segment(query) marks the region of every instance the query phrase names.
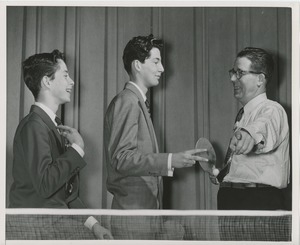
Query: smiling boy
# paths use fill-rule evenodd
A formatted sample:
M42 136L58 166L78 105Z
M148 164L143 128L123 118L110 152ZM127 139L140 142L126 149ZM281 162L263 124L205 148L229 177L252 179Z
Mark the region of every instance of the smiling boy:
M149 89L159 84L159 80L164 70L161 58L162 40L154 38L152 34L148 36L140 36L132 38L127 44L123 53L123 62L130 79L123 90L112 100L107 110L105 118L104 143L108 176L107 185L108 191L114 195L112 203L112 209L156 209L163 208L162 203L162 176L173 176L173 172L174 168L181 168L190 167L194 165L196 161L207 160L193 154L203 151L203 149L193 150L177 153L159 153L156 137L150 116L148 102L146 94Z
M86 164L83 158L84 152L84 142L81 136L76 129L65 126L59 126L61 123L56 114L59 106L70 101L74 82L69 76L67 67L64 61L64 55L56 49L51 53L46 53L36 54L30 57L23 62L23 75L25 83L34 96L35 102L31 107L30 112L19 124L15 134L13 149L14 156L13 161L13 175L14 181L11 187L9 199L10 203L9 208L68 208L74 204L81 209L85 207L78 197L79 184L78 177L78 173ZM65 143L67 138L68 144L68 148Z

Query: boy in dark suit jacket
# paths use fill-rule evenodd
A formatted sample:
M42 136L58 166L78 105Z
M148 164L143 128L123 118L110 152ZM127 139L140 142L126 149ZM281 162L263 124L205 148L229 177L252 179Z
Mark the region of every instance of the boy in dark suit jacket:
M14 180L10 192L10 208L68 208L78 197L78 173L86 164L83 158L84 152L84 142L77 130L66 126L59 126L60 122L55 113L56 113L60 105L70 101L71 93L74 82L69 76L63 55L57 49L50 53L45 53L33 55L23 62L23 74L25 83L35 98L35 104L31 107L30 112L19 124L15 134L13 151L14 155L13 164L13 174ZM78 206L84 208L84 204L77 199ZM71 146L66 148L65 142L66 138ZM58 133L61 129L62 134Z
M76 129L62 125L60 119L55 115L60 105L70 101L74 82L69 76L67 67L64 61L64 55L56 49L51 53L46 53L36 54L30 57L23 62L23 75L25 83L34 96L35 102L32 106L28 115L21 120L15 133L13 149L14 156L13 163L13 175L14 181L11 187L9 199L10 203L9 208L85 208L78 195L79 187L78 172L87 165L83 158L84 154L84 142L81 136Z

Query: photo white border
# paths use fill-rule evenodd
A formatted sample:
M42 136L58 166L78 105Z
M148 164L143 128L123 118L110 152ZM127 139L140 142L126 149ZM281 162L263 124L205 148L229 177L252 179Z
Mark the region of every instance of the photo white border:
M299 72L300 66L299 61L300 53L299 49L300 43L299 39L300 31L299 27L300 1L261 1L257 0L247 1L229 1L225 0L217 1L166 1L121 1L74 1L70 0L62 1L58 0L46 1L32 1L26 0L20 1L8 0L0 2L0 69L2 85L2 89L0 97L0 107L1 113L4 117L0 124L0 132L2 136L0 143L0 158L2 162L0 174L0 194L2 198L0 206L0 244L54 244L88 244L120 244L120 240L71 241L66 240L60 241L44 241L40 240L34 241L15 241L11 240L5 241L5 214L14 214L18 213L26 214L31 212L35 214L67 214L84 215L88 214L101 215L201 215L244 215L253 213L249 211L234 211L202 210L189 211L167 210L132 210L123 212L115 210L96 210L92 209L84 210L30 210L32 209L13 210L5 209L6 204L5 200L6 196L5 190L6 182L6 82L6 6L74 6L107 7L126 7L124 6L137 7L290 7L292 10L292 133L292 155L293 171L292 176L293 182L292 189L292 242L276 242L276 244L299 244L299 177L299 153L300 149L299 134L299 77ZM147 241L130 240L121 242L124 244L207 244L241 244L241 242L228 241ZM256 211L255 215L273 215L276 213L271 211ZM243 244L275 244L273 242L252 242L242 241ZM280 213L284 215L291 212L278 212L276 211L277 216Z

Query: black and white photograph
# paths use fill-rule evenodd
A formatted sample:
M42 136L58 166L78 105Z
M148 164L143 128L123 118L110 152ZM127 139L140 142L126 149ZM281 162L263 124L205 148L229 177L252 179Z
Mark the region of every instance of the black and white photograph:
M241 241L254 243L295 244L299 241L299 61L299 1L236 3L228 1L211 4L204 2L111 3L91 2L8 2L1 5L1 17L4 21L5 57L4 61L5 78L5 121L3 142L5 146L3 192L4 244L38 244L51 241L60 244L141 244L178 243L191 242L215 244Z

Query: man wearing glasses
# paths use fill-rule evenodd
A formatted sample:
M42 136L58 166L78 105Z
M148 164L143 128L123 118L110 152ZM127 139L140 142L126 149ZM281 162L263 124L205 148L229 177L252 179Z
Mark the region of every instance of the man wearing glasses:
M231 160L227 161L228 165L227 172L222 176L223 169L217 177L220 183L220 188L218 194L218 209L249 210L274 210L285 209L284 204L283 195L281 189L287 187L289 180L290 167L289 150L289 130L286 112L280 104L274 101L267 99L266 92L266 87L267 83L271 83L271 77L273 69L273 61L271 55L262 49L249 47L239 52L234 64L234 68L229 71L230 78L233 85L234 92L234 96L243 106L235 123L233 136L230 143Z

